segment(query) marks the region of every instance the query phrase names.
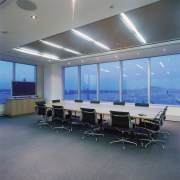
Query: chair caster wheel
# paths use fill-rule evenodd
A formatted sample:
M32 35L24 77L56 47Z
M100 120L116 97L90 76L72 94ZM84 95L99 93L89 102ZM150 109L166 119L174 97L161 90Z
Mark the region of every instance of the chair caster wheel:
M82 137L82 140L84 140L84 137Z
M164 145L163 148L162 146L163 150L165 149Z
M56 131L57 133L59 132L57 131Z
M124 150L127 148L123 147L123 151Z
M141 148L143 148L143 143L141 143Z
M96 139L96 143L98 141L97 137Z

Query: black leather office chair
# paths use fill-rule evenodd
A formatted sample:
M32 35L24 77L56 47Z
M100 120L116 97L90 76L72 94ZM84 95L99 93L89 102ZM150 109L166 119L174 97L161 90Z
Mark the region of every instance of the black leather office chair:
M101 136L104 137L104 134L98 133L95 132L98 130L100 130L101 122L98 122L97 115L95 109L83 108L81 108L81 118L80 118L82 123L85 125L88 125L91 129L84 132L83 135L82 139L83 139L88 136L94 136L96 139L97 142L98 138L99 137Z
M84 101L82 100L75 99L74 102L82 103Z
M52 100L52 103L60 103L60 99L55 99L57 100Z
M139 130L144 130L143 134L147 135L147 138L141 139L139 139L141 143L141 145L143 148L143 144L142 142L146 141L147 142L144 146L146 149L147 147L147 146L153 143L158 144L156 145L162 146L163 149L165 149L164 145L166 142L165 140L159 139L155 139L155 136L160 133L160 129L162 124L163 119L161 118L163 118L163 114L161 112L160 115L157 116L154 120L150 120L146 119L145 121L141 122L140 123L136 128Z
M135 103L135 106L148 107L149 107L149 103Z
M110 124L111 128L116 130L122 132L122 135L125 131L126 132L130 135L132 134L133 128L133 123L131 122L131 118L129 112L110 111L110 121L111 119ZM133 144L137 146L137 143L134 142L127 139L127 138L121 137L123 138L116 138L116 140L110 142L110 144L122 142L123 144L123 149L125 149L125 147L124 143L128 143Z
M114 101L113 104L114 105L125 105L125 102Z
M63 129L69 131L70 133L71 129L71 125L69 125L69 128L65 127L64 124L66 122L69 124L71 124L71 114L66 115L65 112L64 107L62 106L54 106L53 104L52 114L52 118L53 130L57 130L57 132L58 134L59 130L58 132L59 129ZM62 126L59 126L60 125Z
M50 117L52 116L52 112L51 108L47 108L44 104L40 104L40 102L38 106L36 106L36 111L37 115L43 116L44 117L40 120L38 120L36 121L37 125L41 128L43 126L50 126L51 128L51 121Z
M161 118L161 122L160 125L163 126L164 122L166 119L166 114L168 107L167 105L160 114ZM169 132L163 131L159 130L161 131L157 131L159 132L157 133L165 138L170 135Z
M95 104L100 104L100 101L92 100L89 102Z

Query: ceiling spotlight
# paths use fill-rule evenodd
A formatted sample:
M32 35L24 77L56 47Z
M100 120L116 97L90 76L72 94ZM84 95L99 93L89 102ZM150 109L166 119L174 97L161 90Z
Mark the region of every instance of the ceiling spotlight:
M115 56L116 58L118 57L116 56Z
M97 62L99 59L100 58L97 58Z
M49 63L51 61L49 58Z
M34 20L38 19L37 18L37 16L33 15L30 17Z
M166 50L164 47L163 51L165 52Z
M141 54L139 53L138 51L137 55Z
M82 60L81 62L83 63L85 61Z
M70 62L67 63L70 65Z

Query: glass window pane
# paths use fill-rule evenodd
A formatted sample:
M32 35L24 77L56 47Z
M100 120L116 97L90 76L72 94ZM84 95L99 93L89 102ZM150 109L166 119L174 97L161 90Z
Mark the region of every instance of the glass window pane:
M64 68L64 99L69 100L79 99L78 98L78 68L77 66L75 67L70 67Z
M81 66L81 99L84 100L96 100L97 96L96 90L97 88L97 80L96 82L97 76L97 65L95 64L91 65L89 65Z
M36 80L36 76L35 78L36 72L36 67L32 65L29 65L16 63L15 66L15 80L18 81L24 81L35 82Z
M11 89L13 77L13 63L10 62L0 61L0 103L4 103L6 100L6 99L11 97Z
M180 73L179 69L180 63L180 55L171 55L169 56L155 57L151 58L151 100L150 100L152 104L160 104L179 105L180 103Z
M120 99L119 95L120 83L120 62L112 62L108 63L104 63L100 64L100 68L99 66L100 72L100 80L99 85L100 83L99 97L101 101L119 101Z
M124 61L123 64L123 101L133 103L139 102L140 103L147 103L148 101L148 60L146 59L135 59L137 60L132 60Z

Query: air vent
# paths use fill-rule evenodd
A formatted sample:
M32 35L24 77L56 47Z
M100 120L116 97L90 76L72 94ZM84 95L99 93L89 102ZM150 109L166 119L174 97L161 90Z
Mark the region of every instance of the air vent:
M8 0L0 0L0 6L7 1Z

